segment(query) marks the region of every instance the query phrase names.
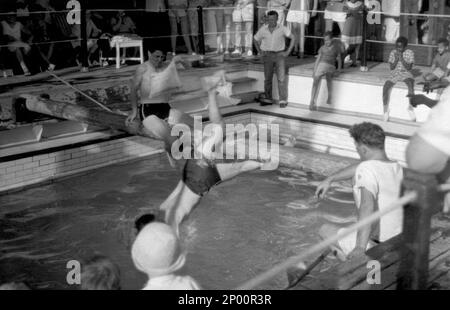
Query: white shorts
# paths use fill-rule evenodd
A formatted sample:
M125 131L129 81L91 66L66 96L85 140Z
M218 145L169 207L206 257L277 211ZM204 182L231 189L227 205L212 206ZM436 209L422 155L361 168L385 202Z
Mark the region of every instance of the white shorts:
M16 41L7 44L9 51L14 52L18 49L21 48L23 48L27 54L31 50L31 46L28 44L21 41Z
M309 23L310 18L310 14L308 12L304 11L300 11L290 10L287 15L287 19L286 17L287 22L303 24L308 25Z
M341 249L346 256L352 252L355 249L357 240L357 231L355 231L343 238L338 241L338 244ZM375 242L370 241L369 242L366 249L367 250L375 246ZM338 230L338 234L339 234L346 230L346 228L342 228Z
M232 14L232 16L233 22L237 23L244 22L253 22L254 18L254 4L249 4L244 7L245 8L239 9L235 9Z
M347 17L347 13L343 12L337 12L325 10L324 18L326 19L330 19L336 22L345 22Z

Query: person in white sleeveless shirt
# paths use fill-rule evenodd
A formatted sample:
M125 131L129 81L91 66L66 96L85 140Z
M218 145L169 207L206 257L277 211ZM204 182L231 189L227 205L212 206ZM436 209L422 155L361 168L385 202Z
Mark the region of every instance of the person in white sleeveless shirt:
M24 59L24 55L28 54L31 50L30 45L22 41L22 32L30 34L23 26L16 18L16 12L7 12L10 14L6 16L6 20L1 22L3 34L6 38L7 42L8 50L15 53L17 58L24 73L27 76L31 74L28 69L25 63Z
M388 207L400 197L403 174L403 170L399 163L388 159L385 149L385 133L380 126L368 122L355 125L350 129L350 134L354 140L357 151L362 161L358 164L350 166L332 175L319 184L316 191L316 196L323 199L330 188L333 182L340 181L353 178L353 190L355 202L358 209L358 221L363 219L378 211L382 211ZM385 215L374 225L365 227L343 238L333 247L337 252L338 256L343 260L364 254L366 250L377 244L388 240L402 232L403 222L403 209L398 209ZM319 233L324 240L343 231L347 228L325 223L321 228Z

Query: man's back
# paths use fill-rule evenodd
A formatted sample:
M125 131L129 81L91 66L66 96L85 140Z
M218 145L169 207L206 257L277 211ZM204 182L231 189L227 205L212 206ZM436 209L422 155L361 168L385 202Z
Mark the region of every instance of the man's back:
M376 160L369 160L361 163L356 170L354 182L354 188L355 202L359 208L361 201L361 188L368 190L374 197L376 201L376 205L378 210L382 211L388 207L400 197L401 184L403 177L403 169L397 162ZM402 232L403 216L403 210L399 209L386 215L380 219L379 232L379 241L385 241Z

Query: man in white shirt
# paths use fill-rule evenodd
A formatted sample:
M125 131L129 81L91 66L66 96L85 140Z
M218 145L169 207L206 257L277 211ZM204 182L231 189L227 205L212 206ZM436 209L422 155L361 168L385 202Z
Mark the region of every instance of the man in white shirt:
M390 161L385 152L385 134L382 128L372 123L364 123L353 126L350 130L350 134L354 139L356 148L362 162L348 167L330 176L317 187L316 195L323 199L333 182L340 181L353 178L354 184L353 189L355 201L358 211L358 220L362 220L378 210L382 210L390 205L399 198L403 176L403 168L396 162ZM403 210L399 209L382 217L376 225L367 226L341 239L335 248L342 259L364 254L366 250L379 242L383 242L401 233L403 221ZM337 234L346 229L335 225L325 224L321 229L319 233L324 239Z
M295 40L293 35L287 27L277 24L278 18L278 13L275 11L270 11L267 15L267 24L261 27L254 37L255 41L255 45L259 54L263 56L265 81L265 99L271 101L272 99L272 81L275 68L278 81L279 99L280 108L285 108L287 105L287 85L285 59L291 52L295 44ZM290 38L290 44L286 52L285 48L286 44L285 43L286 38Z
M433 108L427 121L411 139L406 151L406 157L409 168L422 173L435 174L440 174L439 179L444 182L450 183L450 163L449 165L450 152L450 87L447 87L442 94L438 104ZM444 207L444 212L450 212L450 193L446 195Z

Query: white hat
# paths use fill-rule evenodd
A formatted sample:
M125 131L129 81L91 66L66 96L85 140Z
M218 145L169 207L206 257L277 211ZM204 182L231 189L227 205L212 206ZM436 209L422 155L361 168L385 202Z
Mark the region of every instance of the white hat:
M137 269L145 273L150 277L157 277L163 275L170 274L182 268L185 262L185 254L180 252L181 251L178 239L173 229L168 225L163 223L153 222L145 226L136 237L131 249L132 259Z

